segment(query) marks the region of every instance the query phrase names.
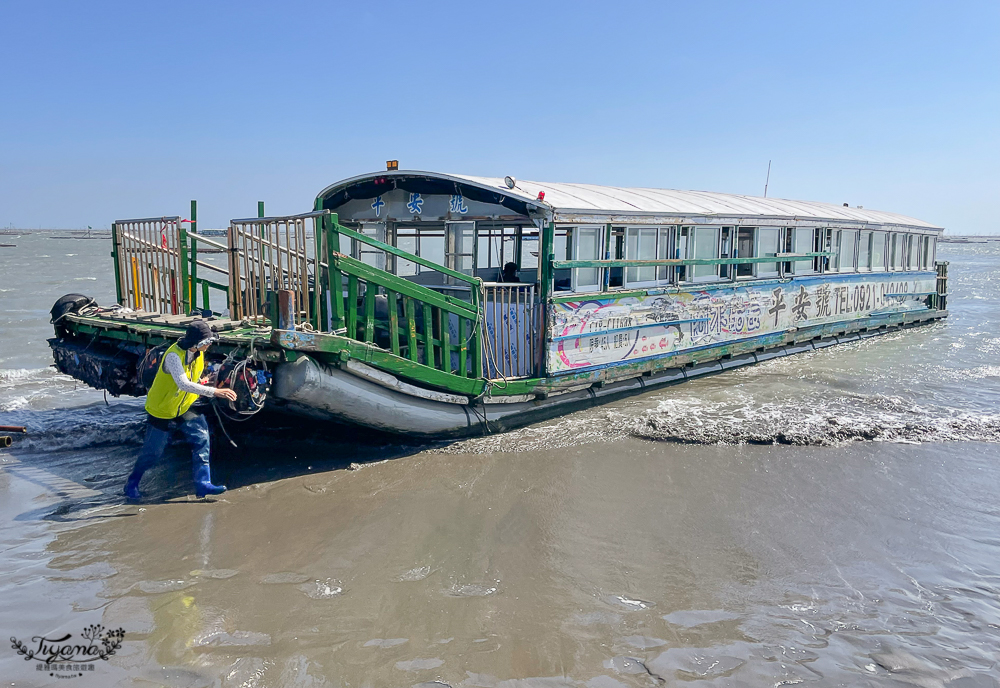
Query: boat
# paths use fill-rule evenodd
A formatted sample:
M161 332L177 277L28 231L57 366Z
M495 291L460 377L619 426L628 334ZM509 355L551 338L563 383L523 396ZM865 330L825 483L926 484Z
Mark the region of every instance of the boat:
M179 338L192 318L205 318L220 337L207 354L216 363L240 361L259 385L256 407L424 438L455 438L505 430L691 378L937 321L947 316L947 263L935 260L942 228L903 215L841 205L719 193L540 182L404 170L390 164L387 170L344 179L319 191L311 212L267 218L260 203L257 216L232 220L224 238L199 234L195 201L189 215L117 220L111 228L117 303L103 306L77 294L62 298L52 312L56 335L50 342L58 370L115 395L143 395L141 368L152 351Z

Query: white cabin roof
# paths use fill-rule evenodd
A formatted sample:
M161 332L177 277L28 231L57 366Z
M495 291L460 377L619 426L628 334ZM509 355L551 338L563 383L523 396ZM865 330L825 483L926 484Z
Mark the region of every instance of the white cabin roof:
M941 228L915 218L898 214L812 201L800 201L701 191L688 191L648 188L630 188L572 183L558 183L517 180L515 190L508 190L502 178L449 175L478 185L489 186L513 195L518 192L532 200L536 199L539 191L545 192L544 202L552 207L557 215L580 215L585 214L711 216L729 217L740 216L759 216L768 218L852 222L880 225L898 225L932 229Z
M378 180L403 185L424 180L456 189L450 193L458 193L461 185L488 192L488 197L515 200L559 223L626 223L644 221L654 224L755 224L760 225L829 224L848 227L902 227L924 232L941 232L942 228L915 218L899 214L813 201L800 201L701 191L688 191L648 188L629 188L588 184L543 182L517 180L513 190L507 187L503 178L474 176L410 170L395 170L361 175L338 182L321 191L318 197L327 198L339 192L343 198L365 198L380 193L371 185ZM538 200L539 192L544 192L544 200Z

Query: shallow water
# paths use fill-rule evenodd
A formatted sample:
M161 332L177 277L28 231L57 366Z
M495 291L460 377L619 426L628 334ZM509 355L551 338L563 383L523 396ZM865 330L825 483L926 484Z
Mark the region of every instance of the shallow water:
M137 400L108 400L47 368L48 307L61 294L78 290L111 302L106 241L57 241L31 234L0 250L0 424L28 424L31 433L0 453L1 630L27 643L31 636L58 637L97 623L126 630L121 649L80 678L58 679L8 650L0 652L0 676L13 685L230 686L555 686L755 685L994 686L1000 625L1000 514L996 494L1000 479L1000 363L1000 250L991 245L943 246L939 258L950 260L950 318L942 323L719 374L498 436L427 446L335 428L291 428L278 418L265 431L234 432L238 450L215 438L212 474L233 488L214 502L189 498L189 471L182 445L143 483L149 502L128 506L116 495L137 451L142 415Z

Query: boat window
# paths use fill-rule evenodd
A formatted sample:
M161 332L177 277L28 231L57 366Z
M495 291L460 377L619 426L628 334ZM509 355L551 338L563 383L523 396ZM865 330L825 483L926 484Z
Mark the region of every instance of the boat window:
M779 251L779 245L781 232L781 228L771 227L760 227L757 232L758 238L757 257L771 257L776 255ZM773 277L778 275L778 263L756 263L756 273L757 277Z
M419 237L418 241L419 251L418 255L423 258L443 266L445 259L444 233L443 228L425 228L421 227L419 231ZM417 272L426 272L430 269L419 267Z
M733 258L733 245L736 232L736 227L723 227L721 231L721 236L720 257L725 258ZM723 264L719 266L719 274L721 279L731 279L736 266L729 264Z
M858 247L858 253L857 266L859 271L870 271L871 265L871 251L872 231L861 231L859 236Z
M826 272L838 272L840 263L840 250L841 230L827 229L826 244L825 251L836 254L829 257L829 261L826 267Z
M365 263L373 266L381 270L385 270L385 260L386 254L381 250L363 243L358 242L356 246L359 255L353 256ZM378 223L362 223L360 233L382 242L386 242L386 225L383 221Z
M556 260L568 260L572 259L571 243L573 230L573 227L555 226L554 231L552 253ZM553 271L554 285L554 289L560 291L568 291L571 287L571 270L567 269L558 269Z
M646 260L669 259L673 256L674 226L664 227L628 227L623 230L624 251L620 256L627 260ZM670 266L643 266L625 268L625 286L644 286L670 280ZM612 284L616 280L613 273Z
M487 281L498 280L499 271L509 262L516 262L516 244L517 228L485 223L478 223L477 242L477 270L482 271ZM537 243L537 229L534 237ZM557 252L557 259L561 259Z
M719 249L720 227L697 227L694 232L694 253L693 258L700 259L719 259ZM691 272L692 281L710 281L718 279L718 264L694 265Z
M798 254L810 253L815 252L815 230L812 228L797 228L793 230L789 229L790 236L794 230L794 242L789 251ZM789 264L791 267L790 272L797 274L810 274L816 271L814 261L796 261Z
M838 251L839 257L838 268L840 272L851 272L855 270L856 248L858 233L856 230L842 230L840 243Z
M658 255L657 248L658 230L654 227L627 227L625 234L625 260L655 260ZM657 269L654 265L649 267L626 267L625 284L629 286L638 286L654 284L657 278Z
M538 265L539 245L539 233L537 228L532 228L524 227L522 231L521 264L521 269L537 269Z
M873 232L871 243L871 259L870 263L872 271L884 271L886 264L885 260L886 236L886 232Z
M606 229L602 226L585 226L574 228L572 242L573 260L598 260L602 258L603 235ZM603 272L601 268L576 268L572 270L571 285L573 291L595 291L600 289Z
M445 265L444 242L444 226L432 226L406 227L397 226L394 231L393 246L441 265ZM441 274L437 271L396 256L388 255L391 265L389 270L400 277L415 277L419 275L429 276L433 281ZM359 244L361 259L372 265L379 266L372 260L385 259L386 255L379 252L378 256L372 255L370 260L365 258L365 244ZM372 253L377 249L371 249Z
M932 269L932 264L931 254L932 250L932 238L927 235L921 236L921 269Z
M673 226L659 227L657 258L663 260L675 257L675 252L674 248L676 233L676 227ZM673 272L674 268L667 266L661 266L657 268L657 279L661 281L665 281L669 282L673 281Z
M794 253L795 232L795 228L782 228L781 252L785 253ZM781 269L784 274L792 274L794 271L794 262L788 261L783 261Z
M736 255L737 258L750 258L755 257L755 242L756 228L748 227L740 227L737 232ZM739 263L736 267L736 277L751 277L754 272L754 268L753 263Z
M907 235L908 241L908 255L907 270L915 270L919 268L919 235L909 234L911 235Z
M419 255L417 232L417 228L397 227L395 243L396 247L413 254ZM401 276L412 276L418 274L418 264L398 257L395 258L396 264L395 274Z
M897 271L902 269L903 259L903 235L896 233L890 234L889 257L889 266L891 271Z
M462 221L458 222L445 222L445 266L451 269L472 276L474 267L474 251L476 239L475 227L476 223L472 221ZM511 251L511 259L513 259L513 251Z
M678 232L674 257L677 259L686 259L692 256L692 250L693 243L692 239L693 231L693 227L681 227ZM682 265L675 268L676 280L678 282L688 281L691 266Z

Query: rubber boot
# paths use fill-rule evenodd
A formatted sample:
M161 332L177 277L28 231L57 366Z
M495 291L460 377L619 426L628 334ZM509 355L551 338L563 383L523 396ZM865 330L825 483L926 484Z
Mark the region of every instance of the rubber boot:
M126 497L131 500L141 500L142 496L138 488L143 474L141 472L137 473L133 471L128 478L125 486L123 492Z
M194 473L196 492L197 498L202 498L208 495L216 495L224 493L228 489L223 485L213 485L210 481L210 469L208 464L201 464L194 469Z

